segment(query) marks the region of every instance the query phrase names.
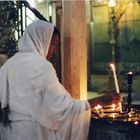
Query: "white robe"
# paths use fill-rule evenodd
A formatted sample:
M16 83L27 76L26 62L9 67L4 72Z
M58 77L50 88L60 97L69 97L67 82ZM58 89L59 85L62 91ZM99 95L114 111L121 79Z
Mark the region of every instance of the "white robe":
M34 51L21 51L7 61L3 66L0 71L0 100L2 104L2 108L9 104L10 110L9 118L12 122L10 127L2 128L0 133L1 137L1 140L86 140L87 138L90 120L90 110L86 110L88 102L73 99L70 95L65 89L59 82L52 64L43 57ZM24 40L24 38L21 39Z

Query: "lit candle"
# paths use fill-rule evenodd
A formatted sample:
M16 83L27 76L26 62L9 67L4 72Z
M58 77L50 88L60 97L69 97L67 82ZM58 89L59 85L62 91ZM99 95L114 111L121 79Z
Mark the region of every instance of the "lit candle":
M115 115L117 114L113 113L112 114L112 118L113 118L117 117Z
M103 114L103 107L102 106L98 104L98 106L97 104L94 108L96 111L96 113L100 114L101 117Z
M118 82L115 68L114 64L110 64L110 66L112 69L114 79L116 90L117 93L120 93Z
M134 124L137 125L140 123L137 121L135 121Z
M118 93L120 93L118 82L117 78L116 71L114 64L110 64L110 66L112 69L114 79L116 91ZM120 102L119 105L120 112L122 112L122 106Z
M98 104L99 105L95 106L95 108L96 110L101 109L102 109L102 106Z
M112 104L112 111L115 112L115 104ZM115 118L115 113L112 113L112 118Z
M112 104L112 111L115 111L115 104Z

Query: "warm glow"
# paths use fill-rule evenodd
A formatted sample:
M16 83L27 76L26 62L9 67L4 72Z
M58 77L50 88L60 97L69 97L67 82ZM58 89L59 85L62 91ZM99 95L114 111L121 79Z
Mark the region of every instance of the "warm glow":
M136 125L140 122L137 121L135 121L134 124Z
M131 75L134 73L130 71L130 72L127 73Z
M87 91L87 82L86 71L85 70L87 69L82 68L80 78L80 99L83 100L87 100L87 94L88 96ZM85 67L84 63L82 66L81 64L81 67Z
M112 118L115 118L115 113L112 113Z
M127 114L129 115L127 116L132 117L132 113L131 112Z
M109 4L108 2L109 7L115 7L116 5L116 4L115 0L109 0Z
M112 63L111 62L110 66L113 70L114 67L114 64Z
M101 109L102 109L102 106L98 104L99 105L95 106L95 108L96 110Z
M112 104L112 110L115 111L115 104Z

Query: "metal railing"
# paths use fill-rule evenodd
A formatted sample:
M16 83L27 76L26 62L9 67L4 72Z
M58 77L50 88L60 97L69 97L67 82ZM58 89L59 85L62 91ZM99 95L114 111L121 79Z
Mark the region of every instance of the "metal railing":
M28 2L24 0L25 1L16 1L17 13L18 17L17 22L17 39L19 39L22 35L24 31L28 24L27 22L30 20L31 22L35 20L33 19L32 19L30 15L27 14L27 7L35 16L36 17L39 19L49 22L39 11L31 6Z

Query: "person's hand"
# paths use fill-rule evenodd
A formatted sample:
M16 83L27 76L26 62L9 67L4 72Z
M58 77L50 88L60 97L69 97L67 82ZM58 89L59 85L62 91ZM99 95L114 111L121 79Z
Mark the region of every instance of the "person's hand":
M91 107L92 108L99 104L102 106L110 105L113 104L117 104L121 102L122 102L122 96L120 94L116 93L107 93L99 97L92 99L88 100L89 103Z
M100 100L101 104L102 105L104 106L105 105L117 104L123 101L122 98L123 97L119 94L117 93L107 93L103 95L104 96L99 97L101 101Z

